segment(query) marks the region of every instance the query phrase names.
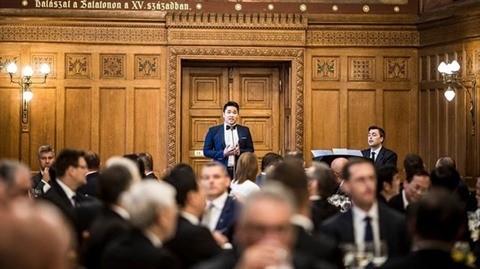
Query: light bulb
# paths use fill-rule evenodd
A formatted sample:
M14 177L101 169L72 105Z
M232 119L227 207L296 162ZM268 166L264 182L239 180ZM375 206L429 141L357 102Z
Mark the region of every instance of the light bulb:
M23 92L23 99L27 102L31 101L33 97L33 95L32 91L28 88Z
M442 61L438 67L439 68L437 68L440 73L446 73L447 69L447 67L446 63Z
M454 90L450 86L445 90L444 95L447 100L448 101L450 102L451 101L455 98L455 94L456 95Z
M455 60L453 61L452 61L450 65L451 65L450 68L451 66L451 71L456 72L458 72L460 70L460 66L458 62Z
M16 64L14 63L16 62L11 62L7 67L7 71L9 74L13 74L17 72L18 68Z
M452 64L450 63L446 65L446 68L445 73L448 74L452 74Z
M27 66L23 68L22 72L22 76L29 77L31 77L33 74L33 70L28 64Z
M44 75L48 75L50 72L51 71L49 65L45 63L41 65L40 72Z

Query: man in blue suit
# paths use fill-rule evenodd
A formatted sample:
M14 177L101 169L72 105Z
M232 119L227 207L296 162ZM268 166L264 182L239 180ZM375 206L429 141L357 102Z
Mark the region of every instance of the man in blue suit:
M200 175L200 184L204 189L207 197L206 208L201 220L202 224L208 228L214 235L218 243L219 238L223 238L222 246L226 243L227 239L231 242L233 235L238 213L240 209L240 205L234 196L229 195L228 191L230 184L230 180L225 166L218 162L212 162L204 165Z
M223 113L224 123L210 128L206 136L203 151L204 156L212 158L215 161L222 163L227 169L231 179L233 178L236 162L240 155L245 152L254 152L253 141L248 127L242 126L237 123L239 112L239 106L237 102L229 101L223 106Z

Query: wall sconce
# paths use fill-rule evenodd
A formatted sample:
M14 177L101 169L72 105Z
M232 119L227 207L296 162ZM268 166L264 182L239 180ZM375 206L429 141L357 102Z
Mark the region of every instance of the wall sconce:
M438 67L438 71L442 74L443 84L447 86L444 92L445 97L450 103L455 97L457 88L461 88L466 91L470 99L470 112L472 120L472 128L471 133L474 137L475 133L476 115L476 77L474 74L471 79L467 81L458 77L458 73L460 69L460 64L455 60L448 64L442 61ZM470 81L471 85L471 90L463 84Z
M33 94L31 90L31 85L36 84L45 84L47 77L51 70L49 66L45 63L41 65L40 72L43 76L43 81L39 82L33 82L32 77L34 72L32 68L28 65L23 68L21 76L18 77L18 80L14 80L14 74L19 70L15 62L10 62L7 66L7 71L10 76L10 83L17 83L21 87L22 91L22 124L28 124L29 117L28 108L28 104L31 100L33 98ZM22 126L22 131L28 131L28 127Z

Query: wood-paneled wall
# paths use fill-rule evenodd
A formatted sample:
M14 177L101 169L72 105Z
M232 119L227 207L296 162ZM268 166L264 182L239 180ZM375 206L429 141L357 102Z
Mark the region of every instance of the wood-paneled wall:
M329 149L336 147L358 149L368 148L367 140L368 126L373 125L382 126L386 132L385 146L397 152L399 161L399 168L405 155L418 150L418 115L417 108L418 104L417 77L417 50L405 48L399 49L368 49L364 48L322 49L309 49L307 56L307 66L312 67L307 74L306 95L308 113L306 113L307 149Z
M149 151L154 159L154 169L161 172L165 167L166 123L165 98L165 59L165 49L159 46L99 45L84 45L46 44L30 43L26 44L2 43L0 55L13 55L17 57L19 67L33 63L38 57L50 63L53 71L47 80L47 84L32 87L34 97L30 103L31 107L27 132L20 132L20 87L8 83L7 77L3 74L0 83L0 134L0 157L19 158L34 169L38 168L36 151L40 145L47 144L54 145L57 150L65 147L96 151L100 154L102 162L112 156L135 152ZM150 73L138 73L138 65L146 63L141 59L150 59L155 66L150 66Z

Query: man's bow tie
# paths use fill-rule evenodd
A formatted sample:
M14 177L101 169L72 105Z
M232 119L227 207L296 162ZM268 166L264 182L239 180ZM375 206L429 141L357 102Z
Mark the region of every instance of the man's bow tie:
M226 128L226 130L231 130L229 129L235 130L236 129L236 125L230 126L231 125L227 125Z

